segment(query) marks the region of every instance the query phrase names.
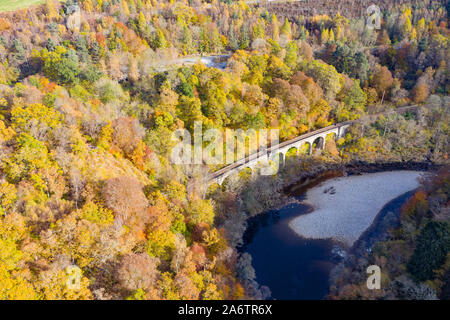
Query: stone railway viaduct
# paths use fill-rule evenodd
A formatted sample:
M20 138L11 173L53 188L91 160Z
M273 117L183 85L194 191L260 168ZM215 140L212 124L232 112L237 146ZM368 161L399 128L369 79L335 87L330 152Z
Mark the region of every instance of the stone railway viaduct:
M268 164L268 160L275 161L279 161L281 154L281 159L280 164L284 164L286 155L289 150L294 148L298 156L300 148L305 143L309 145L309 154L312 154L314 142L318 142L315 144L321 149L325 148L326 138L329 134L334 134L336 139L338 139L343 136L347 127L351 125L353 121L345 122L333 125L310 132L270 147L264 150L254 153L247 157L239 160L211 174L207 179L207 183L218 183L220 186L226 178L231 175L244 169L249 168L253 169L257 164L263 162Z
M324 149L326 141L326 137L330 134L334 134L335 140L343 137L347 128L354 123L366 119L379 116L380 114L375 115L369 115L357 120L353 120L339 123L310 132L270 147L265 150L256 152L229 165L219 170L212 173L205 178L204 182L208 185L212 183L217 183L221 185L227 177L244 169L248 168L252 169L259 163L263 162L268 163L268 160L275 161L279 160L281 155L282 160L279 164L284 164L286 155L289 150L295 148L298 156L300 148L305 143L309 145L309 154L312 154L314 142L318 142L316 144L319 149ZM398 108L393 111L384 112L383 114L393 113L393 112L401 114L412 111L417 111L418 106L414 105L415 106L410 106Z

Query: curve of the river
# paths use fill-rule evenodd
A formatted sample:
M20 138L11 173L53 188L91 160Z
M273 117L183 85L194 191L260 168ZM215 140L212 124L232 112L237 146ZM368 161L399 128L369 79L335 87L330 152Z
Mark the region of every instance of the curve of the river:
M279 210L270 211L250 219L244 238L245 244L241 250L251 254L257 282L270 288L274 299L322 299L327 295L329 286L329 273L349 247L369 228L375 230L373 220L390 212L398 212L402 205L419 185L418 178L423 172L402 170L367 174L329 179L310 189L300 198L301 202L287 205Z
M374 219L386 203L406 192L419 187L418 179L422 172L406 171L390 171L366 174L359 176L340 177L329 180L307 191L305 201L315 209L310 214L301 216L291 221L290 226L294 231L304 238L323 239L331 238L351 246L372 223Z

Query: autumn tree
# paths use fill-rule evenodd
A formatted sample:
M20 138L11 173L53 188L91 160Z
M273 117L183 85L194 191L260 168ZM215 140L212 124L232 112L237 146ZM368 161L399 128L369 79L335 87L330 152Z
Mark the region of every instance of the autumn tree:
M283 24L280 29L280 33L281 35L285 35L288 39L290 39L292 34L291 27L289 20L286 17L285 20Z
M213 222L214 217L214 213L212 205L210 200L206 200L196 199L191 202L188 211L188 218L191 224L194 225L201 223L205 223L211 225Z
M200 99L193 97L182 96L177 107L177 111L180 119L183 121L186 128L193 132L194 126L194 121L201 121L202 118L201 103Z
M123 117L117 119L112 122L112 126L113 130L111 137L111 142L126 154L124 155L131 156L133 152L142 138L144 134L143 129L137 120L132 118L127 118Z
M274 13L272 16L271 22L272 34L272 38L274 41L278 41L279 39L279 26L278 21Z
M148 206L148 202L142 190L142 186L135 178L122 176L121 177L113 178L106 180L102 190L102 196L108 208L114 211L116 220L120 223L124 224L138 232L139 230L143 230L148 217L145 210Z
M79 74L81 70L79 64L79 60L77 55L75 51L71 49L68 50L61 46L57 46L54 51L48 51L47 49L43 49L40 54L40 56L43 62L43 69L45 74L50 78L63 84L72 84L76 82Z
M391 73L387 67L383 66L378 66L373 75L371 76L370 81L371 85L377 90L378 96L383 98L386 94L393 84L393 78Z
M154 288L159 275L157 267L159 263L158 259L150 257L145 253L135 254L134 252L123 256L116 271L116 275L121 287L125 290L127 295L136 290L142 289L145 292L151 297L155 297Z

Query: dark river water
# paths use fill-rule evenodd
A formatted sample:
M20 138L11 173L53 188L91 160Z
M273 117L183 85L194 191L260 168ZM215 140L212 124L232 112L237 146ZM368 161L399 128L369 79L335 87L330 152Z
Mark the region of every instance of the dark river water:
M334 253L339 244L331 240L314 240L301 238L288 226L290 220L302 214L307 214L310 210L308 206L295 203L286 206L280 209L267 212L250 219L244 238L245 245L241 248L241 252L248 252L252 257L252 264L256 272L256 281L261 285L269 286L273 299L293 299L297 300L310 299L315 300L324 298L328 294L329 282L329 274L331 270L339 261L340 257ZM362 238L373 238L385 228L389 228L380 222L386 214L398 215L399 209L413 192L409 192L388 203L379 214L372 225L359 240L357 244L361 243Z

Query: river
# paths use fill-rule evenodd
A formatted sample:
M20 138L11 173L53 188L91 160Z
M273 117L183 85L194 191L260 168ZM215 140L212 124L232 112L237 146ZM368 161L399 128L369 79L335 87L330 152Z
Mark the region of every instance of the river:
M419 184L417 179L422 172L416 171L391 171L328 179L295 198L301 202L288 204L280 209L267 212L250 219L248 228L244 236L244 246L240 249L251 254L257 282L270 288L273 299L323 299L328 293L330 271L352 247L354 243L360 244L363 236L366 242L370 242L370 237L376 237L380 229L378 222L380 218L391 212L397 212ZM345 222L340 224L339 220Z

